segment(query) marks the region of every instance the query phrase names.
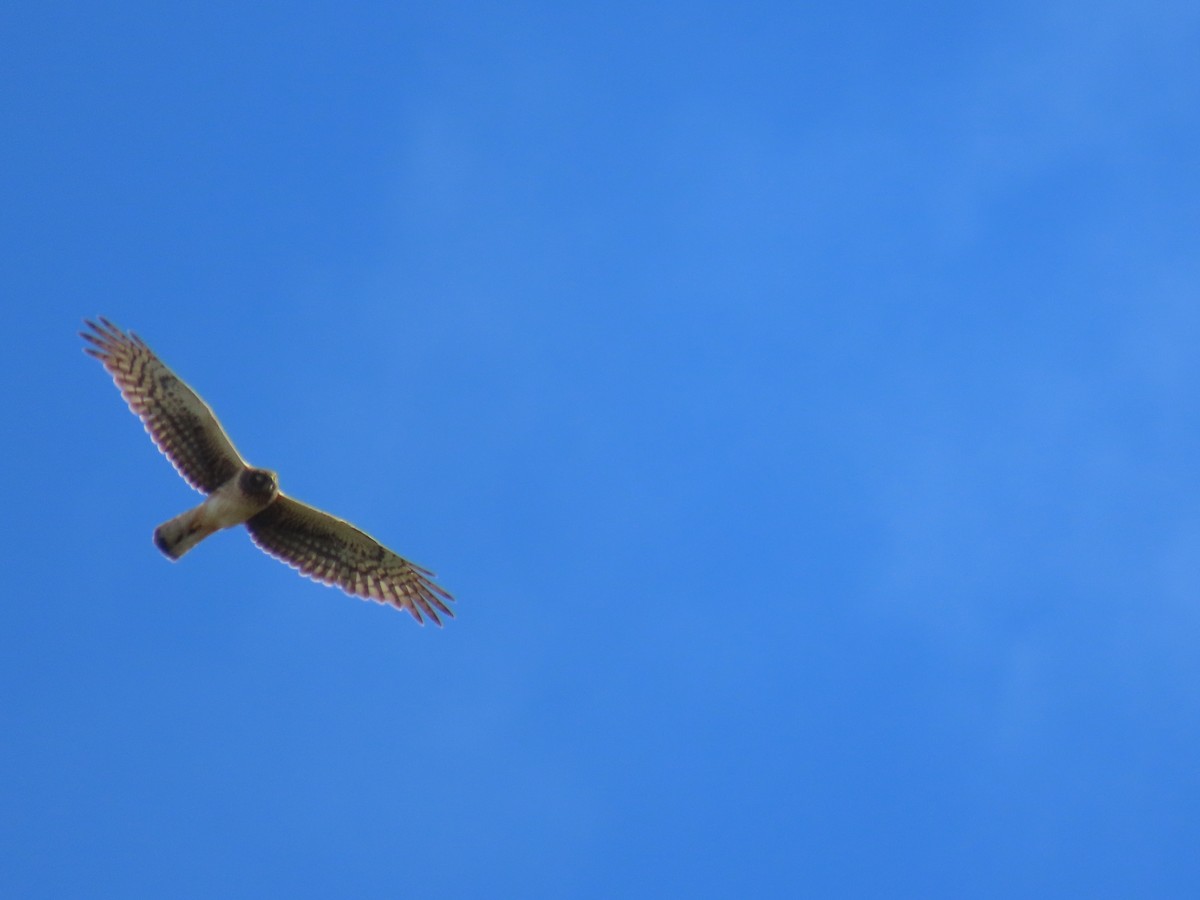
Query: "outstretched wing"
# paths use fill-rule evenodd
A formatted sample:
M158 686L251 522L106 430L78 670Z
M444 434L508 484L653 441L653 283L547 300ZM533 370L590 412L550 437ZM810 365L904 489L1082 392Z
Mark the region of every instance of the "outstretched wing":
M198 490L209 494L243 468L245 464L208 406L189 386L178 378L136 335L126 334L102 316L99 323L85 322L92 332L81 332L81 336L91 344L84 350L99 359L110 374L133 412L140 417L153 440L183 478Z
M274 503L245 522L253 540L261 549L316 581L338 586L350 595L386 602L407 610L420 624L424 615L440 626L439 611L450 617L454 615L444 601L453 601L452 596L433 581L434 574L407 561L346 521L280 494Z

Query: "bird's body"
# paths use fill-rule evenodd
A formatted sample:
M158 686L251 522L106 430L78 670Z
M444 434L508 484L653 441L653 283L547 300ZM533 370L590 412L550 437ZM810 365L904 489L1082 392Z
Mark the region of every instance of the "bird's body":
M154 541L157 547L172 560L177 560L203 539L219 530L243 524L270 505L278 496L277 475L267 470L247 468L232 477L197 506L168 521L155 530Z
M175 561L215 531L244 524L258 547L317 581L338 586L351 595L383 601L408 610L419 623L425 616L440 625L439 612L454 616L447 604L453 597L433 581L434 574L407 561L349 523L286 496L280 490L275 472L249 466L240 456L212 412L199 396L168 369L136 335L126 334L102 317L99 324L86 322L91 331L81 334L92 345L84 349L103 363L131 408L142 420L151 437L185 480L208 497L199 505L162 524L154 531L155 546Z

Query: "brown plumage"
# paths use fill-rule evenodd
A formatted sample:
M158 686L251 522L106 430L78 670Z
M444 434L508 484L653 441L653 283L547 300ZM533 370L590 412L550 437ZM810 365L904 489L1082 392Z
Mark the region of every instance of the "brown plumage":
M102 362L134 413L140 417L152 439L186 481L207 496L204 502L158 527L154 533L155 545L175 561L207 536L221 529L244 523L254 542L263 550L314 580L339 587L349 594L405 608L420 623L425 616L441 626L439 612L452 618L451 595L433 581L434 574L404 559L349 523L282 494L274 472L247 466L203 399L161 362L141 339L100 317L99 323L85 322L91 330L80 334L90 345L83 349Z

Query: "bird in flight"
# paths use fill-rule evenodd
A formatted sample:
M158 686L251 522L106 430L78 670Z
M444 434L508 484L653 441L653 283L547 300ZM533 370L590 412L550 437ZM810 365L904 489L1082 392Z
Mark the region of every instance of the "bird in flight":
M348 594L387 603L406 610L421 624L426 616L440 626L439 613L454 617L447 603L454 598L433 581L434 574L402 558L350 523L300 502L280 492L275 472L247 465L205 402L164 364L137 335L125 333L102 316L97 323L85 320L88 331L79 333L88 343L84 351L99 359L160 450L191 486L207 496L202 503L161 525L154 532L154 544L171 560L178 560L195 545L218 530L244 524L256 546L316 581L338 586Z

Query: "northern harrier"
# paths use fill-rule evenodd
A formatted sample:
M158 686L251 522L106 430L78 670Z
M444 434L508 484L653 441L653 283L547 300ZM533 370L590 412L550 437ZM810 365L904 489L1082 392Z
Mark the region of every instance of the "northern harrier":
M434 574L400 557L346 521L306 505L280 492L275 472L248 466L202 399L159 360L138 336L125 333L101 316L99 323L84 322L92 331L80 333L90 344L84 351L101 360L133 412L140 417L155 443L189 485L209 496L199 505L159 526L154 533L154 544L173 561L218 530L244 523L255 545L316 581L338 586L351 595L377 600L406 609L421 624L425 615L440 626L439 612L454 616L445 602L454 598L433 581Z

